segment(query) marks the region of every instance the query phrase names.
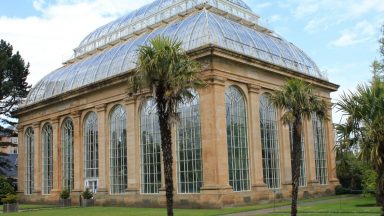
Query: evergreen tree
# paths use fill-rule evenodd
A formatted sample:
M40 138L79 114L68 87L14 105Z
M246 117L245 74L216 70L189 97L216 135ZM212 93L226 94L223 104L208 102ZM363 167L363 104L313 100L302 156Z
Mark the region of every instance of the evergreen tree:
M13 53L13 48L10 44L3 40L0 40L0 79L1 83L0 88L0 131L7 132L11 132L4 128L4 124L13 125L17 122L12 119L12 114L11 114L28 94L30 87L26 81L27 77L29 73L29 63L25 63L19 52Z

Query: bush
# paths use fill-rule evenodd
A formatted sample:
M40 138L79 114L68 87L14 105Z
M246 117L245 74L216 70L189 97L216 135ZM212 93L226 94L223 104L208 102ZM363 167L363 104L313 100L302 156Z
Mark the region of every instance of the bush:
M7 194L14 194L15 192L14 188L12 186L5 177L1 176L0 177L0 200L2 200L2 198L5 198Z
M63 199L69 199L70 197L70 190L68 189L63 189L60 194L60 198Z
M10 204L17 203L18 198L17 195L13 194L8 194L3 198L0 200L4 203Z
M83 198L86 199L92 199L93 197L93 193L88 189L90 188L86 188L86 189L82 194Z
M364 193L375 193L377 185L377 181L376 183L377 177L377 173L372 169L366 169L363 173L363 181Z
M339 185L335 187L335 194L338 195L348 194L352 191L351 190L343 187L344 186Z

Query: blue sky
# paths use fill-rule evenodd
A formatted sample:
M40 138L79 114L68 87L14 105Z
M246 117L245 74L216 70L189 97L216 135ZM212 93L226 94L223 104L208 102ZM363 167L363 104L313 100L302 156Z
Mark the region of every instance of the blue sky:
M244 0L260 18L260 24L271 29L288 41L292 42L306 52L318 65L320 69L328 74L329 81L341 85L340 90L331 96L336 100L343 91L354 89L358 83L367 82L371 76L369 67L372 61L380 58L378 51L378 42L381 26L384 22L384 0L278 0L274 1L260 0ZM0 0L0 37L11 43L31 65L30 69L31 75L28 80L33 85L44 76L53 70L61 66L61 62L69 58L73 50L87 34L96 28L132 10L152 1L152 0L63 0ZM335 113L333 122L338 122L341 114Z

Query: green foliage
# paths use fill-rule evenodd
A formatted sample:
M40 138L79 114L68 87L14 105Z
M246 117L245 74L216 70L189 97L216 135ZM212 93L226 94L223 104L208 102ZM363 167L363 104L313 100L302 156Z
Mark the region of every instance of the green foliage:
M60 194L60 198L62 199L66 199L70 198L70 190L68 189L63 189Z
M6 196L8 194L14 194L15 192L13 187L12 186L5 177L1 176L0 177L0 198L2 198Z
M182 49L182 43L170 39L170 38L159 36L150 40L148 45L141 46L138 51L138 58L137 71L131 78L130 82L132 93L142 92L147 89L153 96L156 103L157 113L159 120L161 139L161 145L163 156L167 212L169 216L173 216L173 181L172 166L173 162L172 153L172 135L171 126L178 118L178 114L177 109L180 103L188 102L194 99L193 89L194 90L205 86L205 82L200 78L200 64L196 61L192 60Z
M368 165L363 162L358 160L355 155L351 152L346 152L342 157L337 159L337 166L336 168L337 176L340 182L341 186L347 189L354 190L363 190L363 174L365 170L371 170Z
M16 194L8 193L10 194L8 194L3 198L0 200L4 203L13 204L13 203L17 203L18 198Z
M362 182L365 194L366 193L374 193L377 187L377 174L374 170L370 169L365 169L363 172L363 177Z
M3 115L7 117L11 117L10 112L14 111L18 104L20 104L27 95L29 91L30 87L26 81L27 77L29 73L29 63L26 64L20 55L19 52L13 53L13 48L10 44L3 40L0 40L0 101L0 116ZM10 124L14 124L16 122L11 121L7 118L8 119L0 119L0 121Z
M82 197L85 199L89 199L93 198L93 194L90 190L89 188L85 188L87 189L82 193Z
M289 79L281 90L275 91L271 97L272 104L283 110L282 120L284 124L292 126L292 146L291 150L292 184L292 194L291 215L297 215L297 202L299 182L300 172L300 160L301 156L300 152L302 152L301 142L303 135L303 118L309 118L314 113L321 119L326 119L326 113L328 110L327 103L315 94L311 85L299 79Z

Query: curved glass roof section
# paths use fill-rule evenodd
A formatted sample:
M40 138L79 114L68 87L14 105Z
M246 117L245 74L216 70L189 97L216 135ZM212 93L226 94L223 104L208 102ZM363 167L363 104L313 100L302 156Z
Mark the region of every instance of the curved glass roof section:
M241 0L157 0L136 10L118 19L100 27L86 36L75 50L75 56L77 56L101 46L105 45L107 43L128 35L134 32L167 19L176 15L190 10L199 5L208 4L216 7L226 12L239 16L252 22L257 22L257 18L255 18L250 7ZM241 10L236 9L236 6L237 6L243 9Z
M138 47L147 43L150 39L160 35L166 36L183 42L183 48L187 51L209 44L266 62L306 74L317 78L326 79L320 72L315 63L301 50L291 43L284 40L242 25L206 10L203 10L180 21L175 22L165 27L157 29L150 33L144 34L138 37L117 45L103 52L96 54L85 59L65 66L54 71L42 79L30 92L27 98L25 105L31 104L68 91L105 79L130 71L136 67L137 51Z

